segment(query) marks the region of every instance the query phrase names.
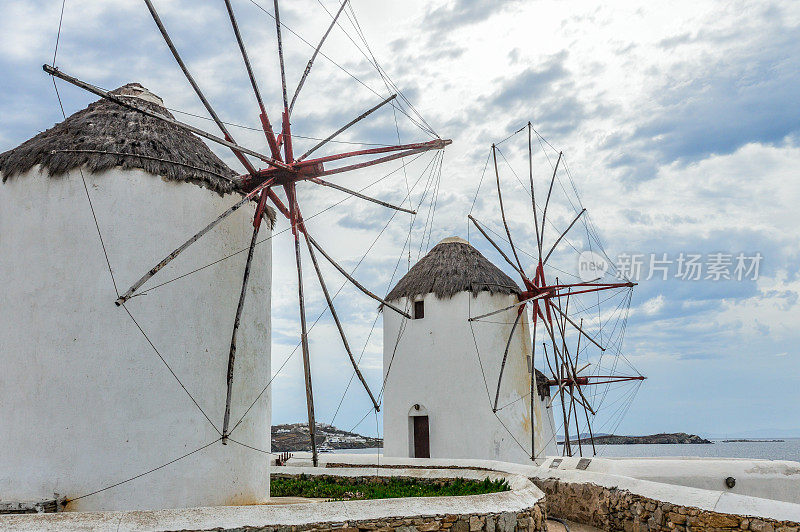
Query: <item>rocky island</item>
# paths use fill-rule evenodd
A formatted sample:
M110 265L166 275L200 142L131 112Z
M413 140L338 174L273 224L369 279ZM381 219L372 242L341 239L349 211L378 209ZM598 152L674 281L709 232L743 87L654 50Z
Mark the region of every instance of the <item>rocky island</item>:
M598 445L646 444L712 444L713 442L693 434L681 433L661 433L659 434L642 436L600 435L594 437L594 443ZM591 443L591 439L583 437L580 443ZM563 445L563 442L558 443Z
M724 443L780 443L785 442L785 440L779 439L726 439L721 441Z

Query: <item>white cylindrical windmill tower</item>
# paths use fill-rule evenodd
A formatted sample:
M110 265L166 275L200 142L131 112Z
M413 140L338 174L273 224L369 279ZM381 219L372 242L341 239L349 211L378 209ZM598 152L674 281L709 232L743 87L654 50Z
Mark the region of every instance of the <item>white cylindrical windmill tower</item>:
M508 307L518 302L519 289L516 283L462 238L452 237L440 242L397 283L386 299L408 309L414 320L405 320L396 313L384 313L384 376L386 381L383 416L384 424L384 452L385 456L483 459L530 463L533 455L538 458L556 453L552 409L548 408L549 392L546 378L537 369L532 373L531 345L526 312L518 313L518 306L485 319L470 322L470 318ZM504 356L505 362L498 392L498 383Z
M261 394L270 376L271 243L257 245L239 330L231 413L232 423L242 418L225 446L219 441L226 401L228 354L247 253L240 253L204 269L195 270L248 247L253 231L253 207L243 206L178 256L122 306L115 306L116 298L169 253L238 200L230 180L235 174L192 133L101 99L0 157L0 271L4 280L0 293L0 501L30 503L65 497L67 510L122 510L260 503L269 493L269 456L241 445L270 450L270 393ZM112 92L151 110L168 115L160 99L135 83ZM272 223L263 223L260 238L269 237Z

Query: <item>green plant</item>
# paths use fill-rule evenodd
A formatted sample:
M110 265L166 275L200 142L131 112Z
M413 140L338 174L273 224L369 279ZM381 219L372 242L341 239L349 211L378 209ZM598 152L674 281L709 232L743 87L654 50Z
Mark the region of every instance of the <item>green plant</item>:
M296 477L276 477L271 480L271 496L289 496L346 500L395 498L400 497L420 497L472 495L505 491L510 489L506 479L494 480L487 478L482 481L467 480L459 478L442 482L438 482L402 477L377 477L351 478L327 476L319 476L313 477L302 474Z

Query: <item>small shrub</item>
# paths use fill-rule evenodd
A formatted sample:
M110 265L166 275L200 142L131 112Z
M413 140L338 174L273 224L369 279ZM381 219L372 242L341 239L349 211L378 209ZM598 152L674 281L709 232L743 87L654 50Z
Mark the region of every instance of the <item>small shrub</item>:
M459 496L500 492L510 490L506 479L492 481L488 477L482 481L467 480L459 478L438 483L419 479L396 477L376 477L374 482L367 478L351 479L345 477L311 476L303 474L293 478L277 477L271 480L271 496L288 496L345 500L379 499L405 497Z

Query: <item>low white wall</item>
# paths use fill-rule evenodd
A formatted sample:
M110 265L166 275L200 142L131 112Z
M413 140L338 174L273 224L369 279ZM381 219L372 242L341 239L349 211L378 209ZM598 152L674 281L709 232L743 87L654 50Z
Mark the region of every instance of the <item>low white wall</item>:
M381 476L396 476L431 479L438 478L507 479L512 491L466 496L400 498L372 500L338 501L272 506L265 505L137 512L92 512L82 513L0 516L0 528L5 531L52 532L113 529L119 532L135 532L173 530L241 530L248 527L255 529L277 525L300 526L318 523L336 523L369 521L416 517L511 513L516 527L517 513L528 510L538 504L544 497L543 492L524 476L505 473L462 470L426 470L399 468L379 471ZM371 468L351 468L276 467L274 473L361 477L375 475L375 470Z
M777 520L800 522L800 504L732 493L728 491L704 489L687 486L680 486L603 472L592 471L590 463L588 470L575 469L579 458L566 459L556 468L551 468L552 458L548 458L541 466L527 465L486 460L454 459L416 459L385 457L374 455L352 454L331 454L320 456L320 466L339 463L344 464L374 465L378 463L384 467L421 466L434 468L441 467L477 468L522 475L532 479L543 479L555 478L566 482L590 483L609 488L616 488L659 501L723 513L742 514ZM288 464L293 465L310 464L310 457L303 453L296 453ZM770 461L752 460L755 465ZM592 458L592 462L599 460L601 464L603 459Z
M666 457L660 458L600 458L594 457L586 469L589 471L629 477L656 482L770 499L800 504L800 463L789 461L723 458ZM572 469L576 468L580 458L563 458L560 469ZM735 487L729 488L724 484L727 477L735 478ZM549 460L543 465L547 466L553 461Z
M115 306L115 294L79 171L57 178L40 175L36 169L0 184L0 310L0 501L33 501L61 496L71 500L149 471L217 439L219 435L206 420L122 308ZM229 343L247 253L242 254L129 301L126 305L172 369L219 429L224 414ZM237 200L188 183L169 182L139 170L114 170L98 175L84 172L119 291L124 291L166 255ZM265 455L232 443L224 446L217 442L204 450L140 478L69 503L66 510L146 509L262 502L268 497L268 460ZM270 378L270 319L271 245L267 242L257 247L239 337L231 420L238 420ZM142 288L168 280L248 246L252 232L252 206L242 208L193 245ZM268 393L251 411L232 437L251 446L270 449L270 406ZM269 224L262 225L263 238L270 234Z

